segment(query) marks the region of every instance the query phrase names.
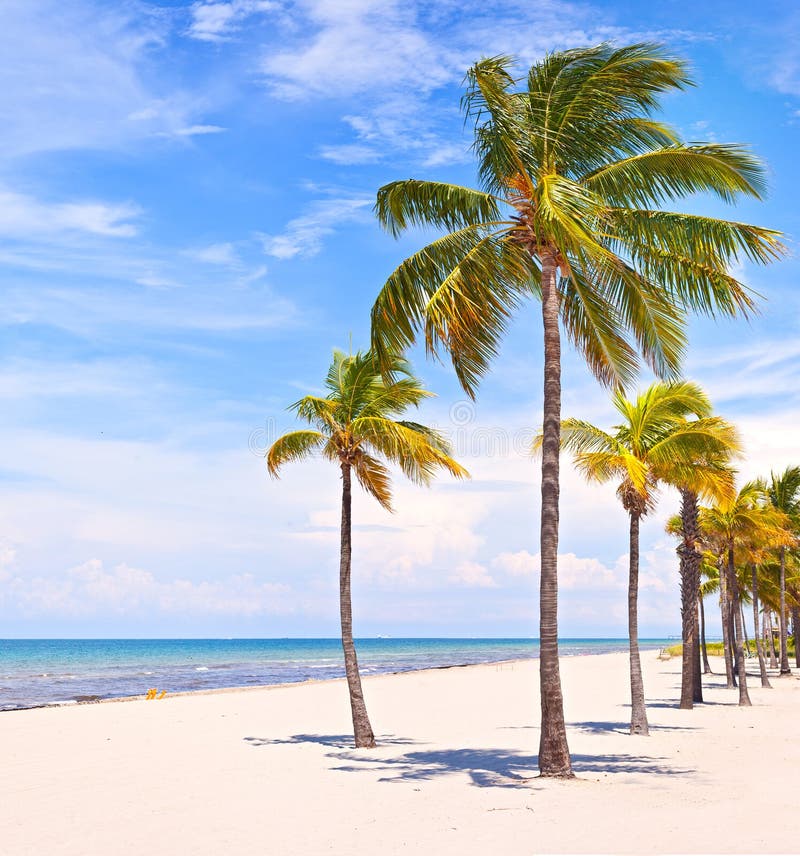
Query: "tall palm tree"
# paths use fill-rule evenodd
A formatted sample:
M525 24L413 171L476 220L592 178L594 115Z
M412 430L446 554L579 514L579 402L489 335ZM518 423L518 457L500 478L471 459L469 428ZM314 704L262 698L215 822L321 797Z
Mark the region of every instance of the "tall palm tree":
M787 515L795 532L800 538L800 466L788 467L780 474L771 473L768 488L769 500L773 507ZM786 555L787 545L783 545L779 549L780 577L779 631L780 639L780 676L792 675L788 659L786 593Z
M391 510L391 475L386 463L396 464L409 479L423 485L429 484L437 469L444 469L459 479L469 475L451 456L448 444L438 432L415 422L399 421L395 418L433 394L424 389L406 361L396 356L385 362L382 373L371 352L348 355L336 350L325 381L327 397L309 395L290 406L299 418L313 426L312 430L289 431L273 443L266 455L269 474L276 478L283 464L308 457L317 452L340 467L342 486L341 537L339 590L342 641L356 747L374 747L375 742L363 695L352 629L351 576L351 481L353 475L364 490L386 509Z
M770 542L776 546L787 541L788 535L787 529L788 521L784 514L768 504L764 482L755 481L745 484L734 497L710 507L700 508L700 529L717 544L717 553L720 563L720 580L724 600L728 600L728 611L723 610L723 625L732 618L735 661L739 690L739 705L750 706L743 647L743 628L740 604L740 588L736 569L737 552L746 554L753 544Z
M704 494L721 495L732 490L733 476L728 468L717 463L727 449L739 448L735 429L721 419L710 416L711 404L702 389L694 383L683 381L672 383L656 382L631 402L620 393L614 394L613 403L623 421L608 433L582 420L568 419L562 423L561 435L562 447L573 453L576 466L588 479L603 482L618 480L617 494L629 516L629 545L628 625L629 629L631 700L631 734L649 734L638 642L639 527L641 519L654 508L656 492L660 483L681 484L691 482L695 490Z
M520 87L510 57L485 58L469 68L463 108L472 122L481 189L408 178L379 189L375 211L382 225L395 236L415 225L444 229L447 233L407 259L390 275L372 310L373 346L378 356L403 350L422 332L429 352L447 351L465 391L472 396L495 354L510 317L528 299L540 300L544 335L544 380L540 544L540 678L542 714L538 762L541 775L571 777L558 658L557 572L561 395L561 326L603 384L622 387L636 374L639 352L659 376L676 377L684 342L684 312L689 309L728 315L745 314L752 304L748 290L730 272L735 257L765 264L781 253L778 233L742 223L658 210L664 202L708 191L729 202L744 194L760 198L764 189L762 164L739 145L683 144L673 130L651 118L662 93L682 89L690 83L684 63L651 43L617 48L607 45L550 54L530 68Z

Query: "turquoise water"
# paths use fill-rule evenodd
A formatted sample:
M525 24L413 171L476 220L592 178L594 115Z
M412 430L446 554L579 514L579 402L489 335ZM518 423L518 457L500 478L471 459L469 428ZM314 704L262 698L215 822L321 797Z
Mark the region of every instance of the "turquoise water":
M344 676L341 645L338 639L231 639L119 640L0 640L0 710L138 695L154 687L172 692L287 683ZM362 674L372 674L537 657L538 639L363 639L356 641ZM559 643L562 655L585 655L627 650L627 639L564 639ZM657 648L667 644L667 640L641 640L642 648Z

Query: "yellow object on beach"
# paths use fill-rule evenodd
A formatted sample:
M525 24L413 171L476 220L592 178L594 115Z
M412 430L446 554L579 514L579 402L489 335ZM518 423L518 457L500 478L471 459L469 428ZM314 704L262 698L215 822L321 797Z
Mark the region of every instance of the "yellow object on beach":
M158 688L152 688L147 691L146 696L146 700L163 699L166 695L166 690L162 690L159 695Z

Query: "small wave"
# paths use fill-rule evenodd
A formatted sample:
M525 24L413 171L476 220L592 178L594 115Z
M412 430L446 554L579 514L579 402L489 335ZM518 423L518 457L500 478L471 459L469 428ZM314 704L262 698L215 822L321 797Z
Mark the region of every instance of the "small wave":
M196 666L195 671L208 671L209 669L208 667L202 666L201 667L197 667Z

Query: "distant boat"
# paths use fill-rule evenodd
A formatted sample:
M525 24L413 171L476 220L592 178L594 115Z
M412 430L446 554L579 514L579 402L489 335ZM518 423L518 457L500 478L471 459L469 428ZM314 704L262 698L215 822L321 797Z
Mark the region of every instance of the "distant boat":
M377 635L376 638L379 639L389 639L392 637L388 635Z

